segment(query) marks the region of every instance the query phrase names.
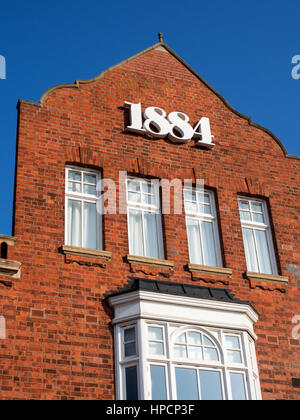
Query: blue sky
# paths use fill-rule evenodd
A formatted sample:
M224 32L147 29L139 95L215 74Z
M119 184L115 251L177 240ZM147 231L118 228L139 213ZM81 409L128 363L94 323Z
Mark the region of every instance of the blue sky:
M261 124L278 136L290 154L300 155L300 80L294 80L291 76L293 56L300 55L299 28L300 0L226 0L205 1L199 0L167 0L142 2L134 0L104 2L100 0L86 0L82 2L75 0L31 0L26 2L17 0L13 2L2 2L0 9L0 55L5 56L7 68L7 80L0 80L0 186L1 190L0 211L0 234L11 234L13 202L15 148L17 119L16 103L19 98L37 101L49 87L62 83L72 83L76 79L90 79L111 66L156 43L158 32L164 32L164 41L219 92L223 95L232 106L240 112L252 117L254 122Z

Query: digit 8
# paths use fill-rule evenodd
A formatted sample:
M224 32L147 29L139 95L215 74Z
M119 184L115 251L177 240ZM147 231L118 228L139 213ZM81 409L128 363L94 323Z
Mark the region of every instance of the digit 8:
M156 107L148 107L144 112L145 121L142 127L148 132L155 138L162 138L167 136L170 130L170 125L168 121L165 117L166 117L166 113L163 109ZM152 129L155 128L155 130Z
M170 130L168 135L171 140L176 143L186 143L192 139L194 132L193 128L191 126L188 122L190 118L185 114L181 112L171 112L168 116L168 120L170 123Z

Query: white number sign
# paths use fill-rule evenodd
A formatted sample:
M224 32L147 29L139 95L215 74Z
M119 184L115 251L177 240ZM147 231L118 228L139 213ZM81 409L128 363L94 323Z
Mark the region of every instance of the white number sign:
M168 137L172 141L175 143L187 143L193 139L196 139L196 145L203 146L207 148L211 148L215 145L212 141L213 137L211 134L210 123L208 118L204 117L201 118L194 128L189 123L189 117L182 112L172 112L167 116L166 112L162 109L157 107L147 107L142 115L141 103L136 104L125 101L124 106L129 109L130 117L130 124L125 128L129 131L142 134L147 134L156 139Z

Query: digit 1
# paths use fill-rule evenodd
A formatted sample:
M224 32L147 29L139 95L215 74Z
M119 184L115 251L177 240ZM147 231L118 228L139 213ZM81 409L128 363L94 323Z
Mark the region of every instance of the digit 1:
M141 107L141 103L136 104L125 101L123 106L129 109L130 121L130 125L126 127L126 130L138 133L144 133L145 131L143 128L142 111Z
M209 118L203 117L202 117L195 127L194 130L194 137L199 138L201 138L196 141L195 145L203 146L209 148L215 147L213 146L216 144L212 143L213 136L211 133L210 123Z

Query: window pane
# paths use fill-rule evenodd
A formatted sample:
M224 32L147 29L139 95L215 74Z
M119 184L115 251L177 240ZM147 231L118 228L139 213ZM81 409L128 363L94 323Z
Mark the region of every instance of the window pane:
M204 335L203 336L203 344L206 346L210 346L215 347L215 344L209 339Z
M213 226L211 222L201 222L202 238L203 247L204 259L204 264L210 266L217 266L217 262L215 248L214 243Z
M208 348L204 347L203 352L204 350L204 360L211 361L218 361L219 359L217 350L212 348Z
M84 195L85 194L96 196L96 186L94 185L85 185L84 183L83 188Z
M158 258L160 257L158 247L158 238L157 219L158 215L154 213L144 213L145 231L146 252L145 254L147 257Z
M151 195L149 195L143 194L142 197L142 202L147 205L154 205L155 203L155 197Z
M128 200L131 202L140 203L141 201L141 197L140 193L129 192L128 195Z
M175 371L176 377L177 399L180 400L199 400L199 396L197 380L197 371L192 369L176 368Z
M253 217L253 221L256 222L260 223L264 223L264 219L263 214L257 213L252 213Z
M239 337L235 336L226 335L225 338L226 346L227 348L236 349L240 349Z
M152 184L150 183L142 183L142 189L143 193L152 194L154 194L154 188Z
M176 338L176 342L179 343L186 343L186 333L184 333L180 335Z
M69 180L76 181L81 181L81 172L73 171L74 170L69 170Z
M244 246L248 272L249 271L256 272L258 272L257 257L256 259L255 246L254 241L253 230L248 228L244 228L242 229L243 235Z
M151 340L163 340L163 329L160 327L148 327L148 338Z
M197 345L201 345L201 337L200 333L194 332L188 332L188 343L191 344Z
M185 212L188 214L194 214L198 213L197 204L195 202L191 202L185 201Z
M90 174L85 174L84 173L83 178L84 183L87 183L96 185L96 175Z
M200 370L199 373L200 377L201 399L202 400L223 400L221 381L221 376L220 372L214 371L204 370Z
M211 207L212 206L208 205L200 203L198 206L199 208L199 212L204 214L208 214L210 215L212 214Z
M149 342L149 353L153 355L164 355L164 348L163 343L153 342Z
M128 343L124 345L124 350L125 348L124 354L125 352L125 357L128 357L136 355L136 343L134 342L130 343Z
M184 193L184 199L190 201L194 201L195 203L196 199L196 192L191 190L185 190Z
M128 190L133 191L139 192L140 190L140 183L136 181L132 180L128 180Z
M142 225L142 213L139 211L130 209L129 212L129 231L130 245L129 243L130 252L134 255L143 256L144 252L143 253L143 248Z
M266 231L258 230L255 231L255 232L258 251L258 255L260 266L260 272L267 274L272 274L272 270L269 251L267 241L267 235Z
M97 249L97 219L96 204L94 203L90 203L84 202L83 205L83 209L84 217L83 221L84 225L84 241L83 246L86 248Z
M126 399L129 400L138 400L138 392L137 371L137 366L132 366L134 367L129 367L125 369L125 373L126 391Z
M244 200L239 200L239 208L242 210L250 210L249 203L248 201Z
M197 196L198 202L209 204L210 204L210 198L209 194L205 193L203 194L201 193L197 193Z
M167 398L166 383L165 371L165 367L164 366L160 366L150 365L151 382L152 394L152 400L166 400Z
M242 363L242 361L241 354L239 350L235 351L236 350L228 350L227 353L227 355L229 363Z
M187 219L187 228L188 240L189 250L190 262L193 264L203 264L203 263L200 240L200 232L199 223L196 221L191 219Z
M251 207L252 211L259 212L261 212L262 214L263 210L262 203L255 202L251 202Z
M72 200L68 200L68 243L69 245L81 247L82 246L81 239L81 203L80 201Z
M68 188L69 192L80 193L81 193L81 183L69 182L68 183Z
M232 394L232 399L235 400L246 400L245 386L243 374L237 373L230 373L230 377Z
M189 346L188 348L189 358L196 359L198 359L202 360L203 358L202 351L202 347Z
M124 329L124 342L135 341L135 328L126 328L128 329Z
M251 221L251 216L250 212L244 211L240 211L240 214L241 220L247 221Z
M175 357L186 358L187 356L187 350L186 346L182 345L175 345L174 348L174 355Z

